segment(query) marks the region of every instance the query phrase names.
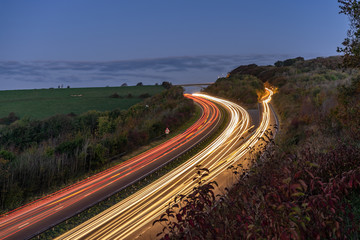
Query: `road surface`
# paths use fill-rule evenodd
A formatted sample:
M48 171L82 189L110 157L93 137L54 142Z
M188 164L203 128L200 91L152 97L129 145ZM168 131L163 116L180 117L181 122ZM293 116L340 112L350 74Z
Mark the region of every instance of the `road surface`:
M178 135L155 148L149 150L136 157L87 179L34 202L0 217L0 239L28 239L42 232L104 199L137 181L169 162L188 150L201 141L214 131L218 127L221 117L221 113L216 105L210 101L196 96L187 95L188 98L192 99L201 106L203 113L199 120L183 133Z
M262 118L259 127L250 135L244 139L241 139L248 133L250 121L249 115L245 109L232 102L202 94L195 94L192 96L204 98L221 105L229 112L230 119L227 128L213 142L200 152L185 163L148 186L103 212L61 236L57 239L133 239L137 238L147 231L152 222L164 212L169 202L176 196L180 194L189 194L197 182L192 180L196 176L197 166L209 169L211 171L206 181L212 181L229 167L244 157L258 142L269 126L270 120L270 111L269 104L272 94L271 90L267 88L268 94L262 103Z

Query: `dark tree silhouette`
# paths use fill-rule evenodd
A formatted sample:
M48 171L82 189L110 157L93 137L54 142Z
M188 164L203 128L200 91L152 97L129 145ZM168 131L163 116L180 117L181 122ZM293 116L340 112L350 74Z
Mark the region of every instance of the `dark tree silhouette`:
M173 85L169 82L166 81L162 82L162 86L166 89L170 89L172 86Z
M360 68L360 43L359 39L360 35L360 2L356 0L338 0L340 9L341 9L340 14L346 14L349 18L350 24L350 28L347 33L347 36L342 43L343 47L338 47L337 51L340 53L344 53L343 59L343 63L344 67L353 67Z

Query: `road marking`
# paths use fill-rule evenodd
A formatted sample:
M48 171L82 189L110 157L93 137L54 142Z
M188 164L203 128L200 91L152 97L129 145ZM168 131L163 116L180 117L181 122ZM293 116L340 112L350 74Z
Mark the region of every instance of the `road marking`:
M90 187L86 187L88 188L83 189L72 194L62 198L59 200L48 205L49 206L53 205L57 203L65 200L84 191L88 189Z
M114 175L110 177L111 179L114 178L123 173L124 172L120 172L120 173Z
M19 229L29 224L29 222L26 223L18 227Z
M55 209L55 211L62 209L64 206L60 206L59 208Z

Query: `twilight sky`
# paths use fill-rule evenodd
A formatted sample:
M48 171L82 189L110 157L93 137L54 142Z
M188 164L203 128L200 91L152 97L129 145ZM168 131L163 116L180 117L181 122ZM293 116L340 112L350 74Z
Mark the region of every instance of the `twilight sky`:
M62 60L67 61L103 61L162 58L178 56L235 55L267 54L297 56L323 56L336 55L336 47L340 46L346 34L348 23L346 16L338 14L338 4L336 0L182 0L1 0L0 5L0 61Z

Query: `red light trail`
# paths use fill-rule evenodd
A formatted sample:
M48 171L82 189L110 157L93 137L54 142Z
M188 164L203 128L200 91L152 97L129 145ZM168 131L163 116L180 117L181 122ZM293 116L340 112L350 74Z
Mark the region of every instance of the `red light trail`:
M162 144L120 164L52 194L5 214L0 217L0 239L26 239L32 237L53 226L102 200L135 182L161 167L171 160L176 158L205 138L216 129L220 122L221 114L217 106L212 102L203 98L190 95L185 96L194 100L202 109L202 115L196 122L184 132L168 140Z

